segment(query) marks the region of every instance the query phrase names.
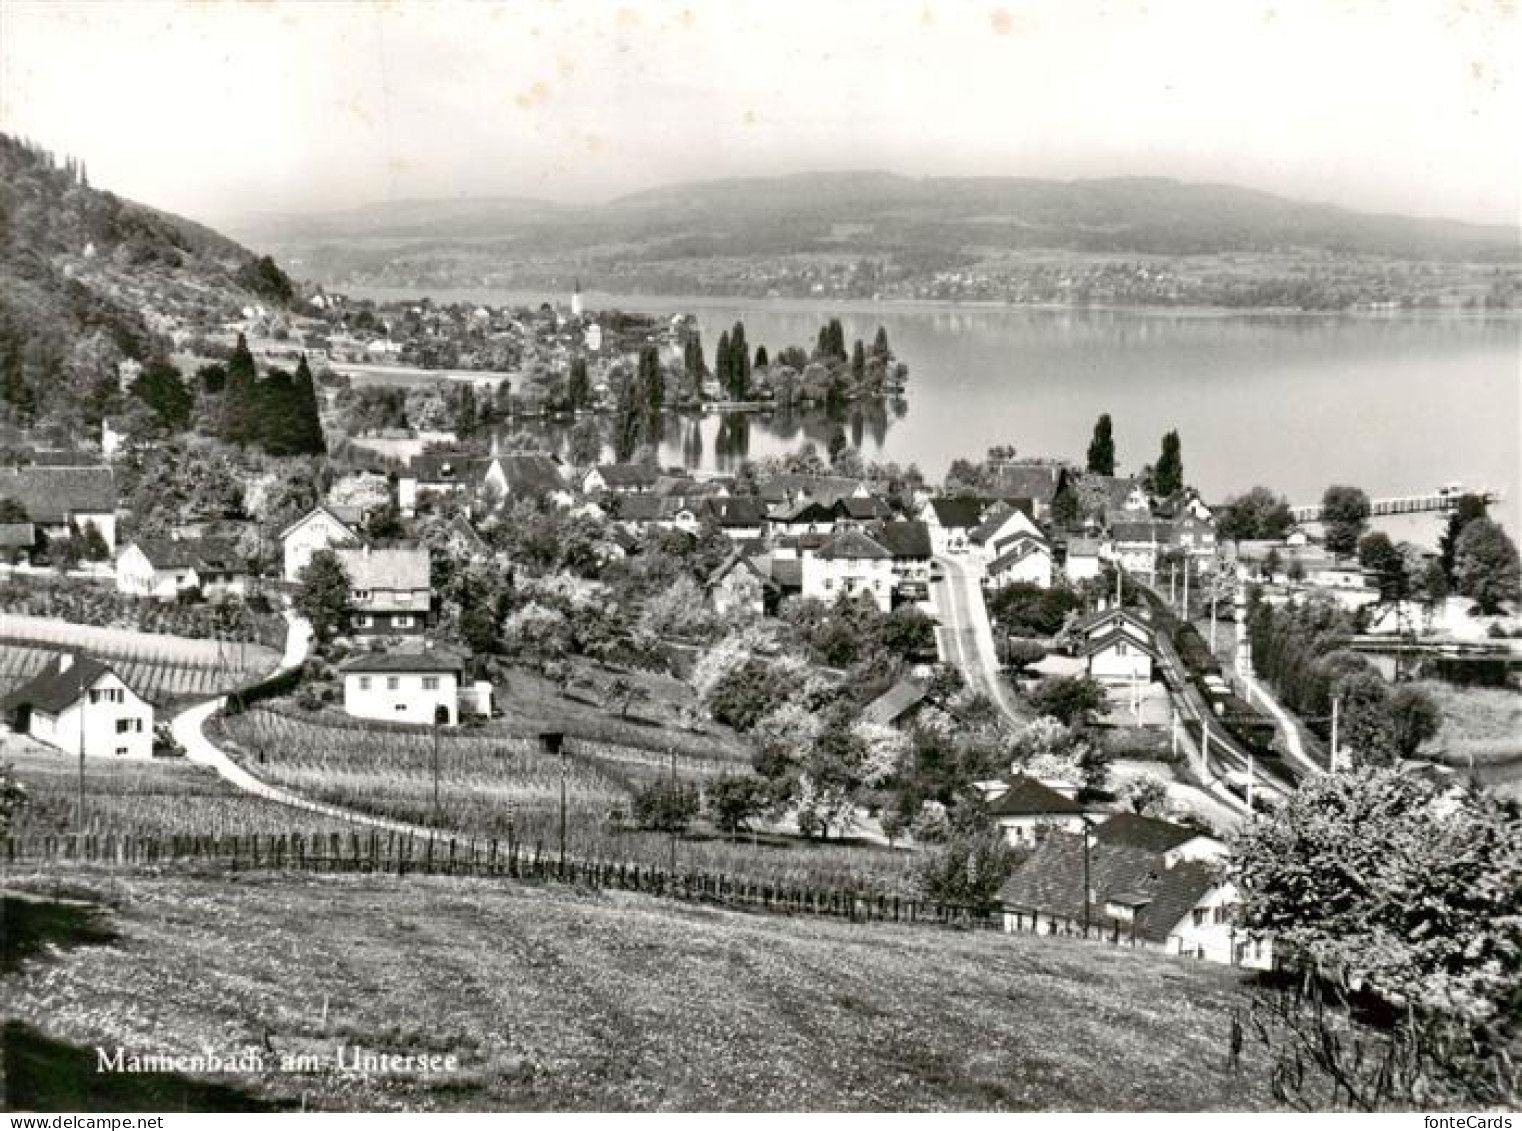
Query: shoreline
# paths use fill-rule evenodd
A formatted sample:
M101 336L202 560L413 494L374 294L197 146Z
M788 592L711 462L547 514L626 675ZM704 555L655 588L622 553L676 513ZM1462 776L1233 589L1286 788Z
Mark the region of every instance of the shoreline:
M656 294L627 294L589 290L581 293L589 309L668 314L675 307L683 314L697 309L763 308L778 313L916 313L1097 314L1166 319L1342 319L1361 322L1508 323L1522 322L1522 310L1465 311L1461 310L1305 310L1283 307L1168 306L1118 304L1014 303L989 299L849 298ZM555 297L552 293L512 287L450 287L422 289L387 286L363 286L335 292L380 303L425 299L444 304L475 302L496 305L534 307Z

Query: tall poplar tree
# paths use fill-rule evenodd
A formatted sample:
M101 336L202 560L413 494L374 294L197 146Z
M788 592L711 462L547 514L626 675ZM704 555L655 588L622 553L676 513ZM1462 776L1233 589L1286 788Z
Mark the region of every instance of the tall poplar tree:
M1112 422L1109 413L1100 415L1095 425L1092 438L1088 449L1086 466L1088 473L1113 477L1115 465L1115 450L1112 431Z

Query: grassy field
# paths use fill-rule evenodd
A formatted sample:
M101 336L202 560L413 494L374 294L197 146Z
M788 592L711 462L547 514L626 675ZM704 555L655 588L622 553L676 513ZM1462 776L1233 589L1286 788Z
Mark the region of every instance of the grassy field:
M123 760L97 758L86 761L86 831L97 833L237 835L267 833L348 830L352 826L245 795L220 779L213 770L177 759ZM76 832L78 808L78 762L74 757L27 739L6 736L0 760L10 764L29 794L30 803L21 810L12 830L19 837Z
M428 732L377 731L326 713L319 722L297 710L259 708L215 722L211 736L260 778L309 798L417 824L433 825L433 739ZM465 729L443 734L439 746L439 825L462 834L557 847L561 762L543 754L534 739ZM677 844L678 864L771 882L787 882L904 895L917 894L915 854L874 844L808 842L778 835L731 839L694 833ZM574 856L656 864L668 864L672 845L665 835L631 829L612 815L627 815L633 789L670 773L669 756L639 748L574 738L566 743L568 847ZM724 757L677 754L675 771L680 782L699 784L721 774L748 772L747 763Z
M1443 716L1443 728L1432 744L1463 760L1472 752L1477 762L1522 757L1522 694L1510 689L1485 687L1463 687L1435 680L1426 680L1415 684L1434 698Z
M64 894L107 904L102 910L7 898L5 1044L10 1108L55 1109L303 1106L316 1109L699 1110L1260 1109L1272 1103L1251 1043L1239 1071L1225 1069L1231 1010L1242 999L1235 971L1065 940L760 917L633 896L470 880L276 875L150 877L71 873ZM92 1049L119 1045L136 1054L270 1049L265 1072L204 1078L98 1076ZM434 1075L283 1074L273 1069L280 1052L332 1056L340 1044L380 1053L457 1055L458 1070ZM49 891L53 878L12 875L9 887Z

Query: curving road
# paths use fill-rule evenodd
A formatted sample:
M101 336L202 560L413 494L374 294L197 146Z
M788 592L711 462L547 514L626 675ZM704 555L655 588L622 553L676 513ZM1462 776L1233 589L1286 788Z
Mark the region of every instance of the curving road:
M1010 721L1023 722L1025 717L1018 710L1001 670L992 629L983 597L979 572L956 557L942 556L935 559L945 575L943 580L931 583L930 591L932 603L942 623L937 635L942 658L957 665L962 671L969 686L986 694Z
M308 799L271 785L247 771L204 735L204 725L224 704L225 696L200 703L181 712L170 723L171 734L184 750L188 761L209 767L235 788L278 804L356 824L425 837L437 834L437 830L395 821ZM269 675L275 675L304 664L310 649L312 632L309 622L287 610L288 631L281 661Z

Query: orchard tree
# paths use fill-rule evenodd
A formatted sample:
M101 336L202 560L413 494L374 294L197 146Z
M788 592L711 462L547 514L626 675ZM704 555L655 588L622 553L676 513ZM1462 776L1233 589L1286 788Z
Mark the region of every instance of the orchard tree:
M1360 488L1346 485L1332 485L1325 491L1322 501L1322 518L1325 528L1325 546L1333 554L1352 554L1357 548L1359 540L1366 528L1370 510L1370 499Z
M1263 486L1255 486L1245 494L1229 498L1223 506L1217 522L1217 532L1221 538L1239 542L1243 540L1278 540L1284 538L1294 524L1293 515L1287 500Z
M1468 524L1478 519L1488 518L1488 507L1483 497L1472 494L1464 494L1456 500L1439 543L1439 553L1442 567L1449 578L1451 587L1454 580L1455 559L1458 541Z

